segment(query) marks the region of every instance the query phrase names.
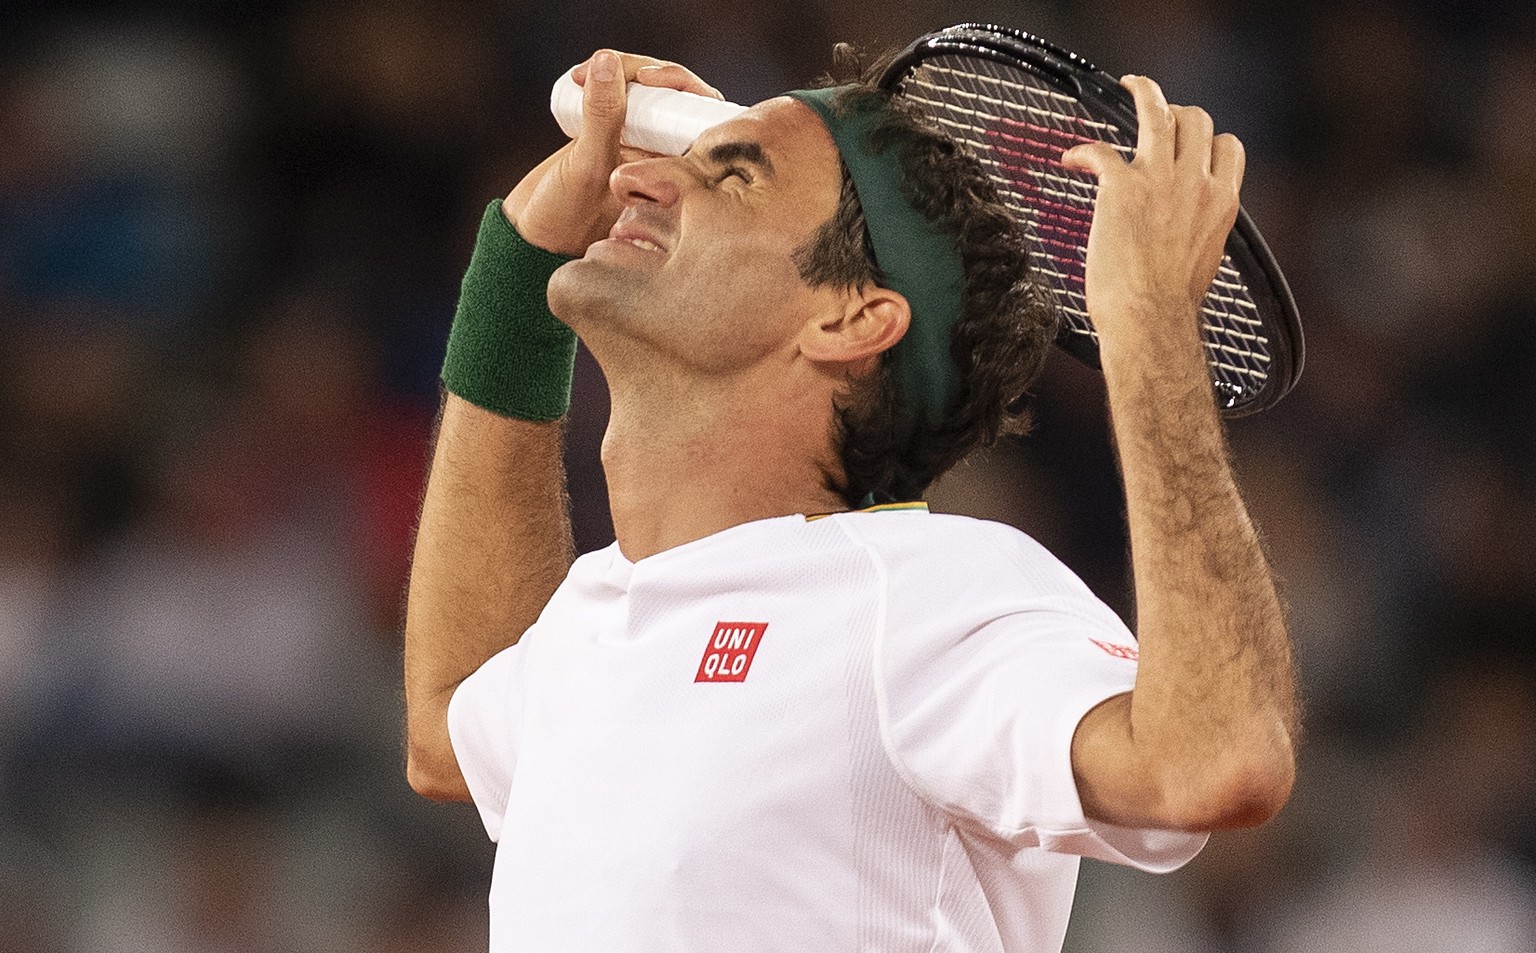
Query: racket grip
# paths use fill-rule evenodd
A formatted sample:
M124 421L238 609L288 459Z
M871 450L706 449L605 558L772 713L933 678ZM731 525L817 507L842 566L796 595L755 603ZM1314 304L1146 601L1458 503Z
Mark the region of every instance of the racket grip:
M740 115L747 107L696 94L665 88L649 87L631 81L627 86L627 107L625 124L621 139L624 145L663 155L682 155L698 136L707 129ZM551 110L563 132L571 138L576 138L582 130L582 89L568 72L555 82L551 95Z

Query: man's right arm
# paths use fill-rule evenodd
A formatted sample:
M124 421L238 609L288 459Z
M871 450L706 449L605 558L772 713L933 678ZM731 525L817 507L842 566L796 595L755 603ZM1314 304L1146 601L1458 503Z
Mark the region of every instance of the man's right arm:
M436 800L462 801L470 798L448 735L447 708L455 688L488 658L515 642L537 617L569 567L573 551L565 492L560 423L523 421L486 411L448 392L445 397L418 529L408 593L405 629L405 689L407 708L407 772L410 785L420 794Z
M407 597L404 664L407 725L407 776L415 791L434 800L470 800L448 732L447 707L458 685L497 652L515 643L536 619L570 567L573 550L565 489L560 421L538 422L503 416L446 393L418 528ZM719 97L719 93L682 67L651 58L601 51L577 69L576 80L583 85L584 133L528 174L506 199L501 210L527 242L551 252L575 256L607 234L618 214L618 202L609 190L609 177L618 163L646 155L620 146L627 80Z

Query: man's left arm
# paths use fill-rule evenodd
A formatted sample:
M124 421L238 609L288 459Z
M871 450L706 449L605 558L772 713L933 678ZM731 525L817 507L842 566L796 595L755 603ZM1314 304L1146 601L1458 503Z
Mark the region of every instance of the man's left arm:
M1093 172L1101 187L1086 261L1088 309L1098 331L1113 432L1126 493L1140 660L1133 691L1100 704L1081 721L1072 742L1072 765L1085 813L1094 819L1129 827L1206 830L1258 825L1280 810L1293 784L1297 714L1290 644L1273 578L1234 480L1199 333L1199 308L1237 213L1244 161L1241 144L1231 135L1213 136L1211 118L1198 108L1169 106L1155 83L1141 76L1124 81L1136 99L1140 129L1136 158L1129 163L1103 143L1078 147L1063 157L1067 165Z

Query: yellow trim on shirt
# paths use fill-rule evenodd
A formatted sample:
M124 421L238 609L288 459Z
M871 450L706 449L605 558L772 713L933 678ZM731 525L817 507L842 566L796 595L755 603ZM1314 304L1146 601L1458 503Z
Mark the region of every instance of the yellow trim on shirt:
M875 505L845 512L860 513L869 513L907 511L915 511L928 512L928 504L924 501L909 501ZM824 513L805 516L807 521L812 521L838 514L832 513Z

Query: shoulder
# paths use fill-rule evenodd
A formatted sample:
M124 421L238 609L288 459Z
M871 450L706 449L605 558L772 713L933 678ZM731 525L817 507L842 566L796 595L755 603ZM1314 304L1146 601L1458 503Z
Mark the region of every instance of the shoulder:
M1043 595L1088 595L1088 589L1068 567L1028 534L1005 524L958 515L919 512L843 515L838 519L847 533L866 548L895 581L910 582L915 578L929 580L924 588L942 584L966 590L976 585L1007 585L1013 589Z

